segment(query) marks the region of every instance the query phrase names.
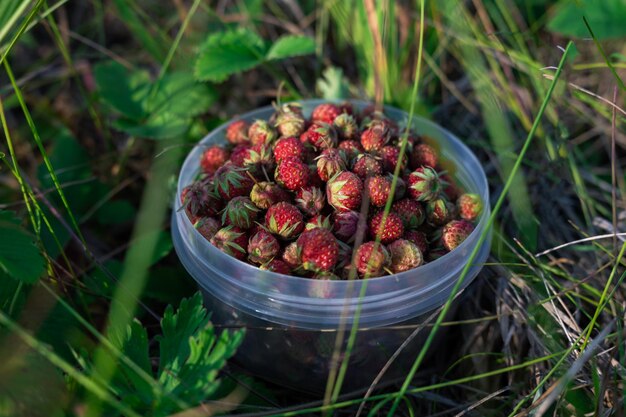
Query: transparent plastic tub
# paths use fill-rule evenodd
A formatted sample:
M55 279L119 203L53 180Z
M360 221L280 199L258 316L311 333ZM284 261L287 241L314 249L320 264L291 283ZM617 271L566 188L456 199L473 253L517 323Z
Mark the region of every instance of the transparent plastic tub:
M489 190L484 172L476 156L453 134L426 119L414 116L412 124L416 131L433 139L444 160L452 161L455 167L448 173L468 191L480 195L485 207L474 232L455 250L432 262L400 274L355 281L323 281L284 275L262 270L224 254L204 239L194 228L183 210L172 210L172 234L175 248L180 260L204 293L207 306L212 312L212 320L216 325L248 328L245 339L236 356L237 362L251 373L288 387L315 393L324 392L337 331L343 319L349 330L355 321L355 314L360 307L359 332L350 358L348 372L344 385L349 390L368 386L395 351L412 332L411 325L418 325L434 310L445 302L486 225L489 214ZM198 176L200 155L206 145L225 142L225 124L207 135L189 154L181 168L174 208L180 207L180 192ZM407 346L386 374L389 379L399 376L409 368L427 335L427 328ZM483 244L463 284L468 286L480 270L490 251L490 237ZM246 120L270 117L274 109L268 106L240 116ZM397 109L386 107L384 112L394 120L407 122L409 115ZM315 106L328 100L305 100L300 102L307 117ZM368 103L353 100L353 105L358 109L365 107Z

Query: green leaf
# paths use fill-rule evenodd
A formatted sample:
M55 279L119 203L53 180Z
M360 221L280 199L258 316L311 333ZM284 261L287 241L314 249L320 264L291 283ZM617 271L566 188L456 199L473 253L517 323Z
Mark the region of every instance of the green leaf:
M215 89L204 83L200 83L196 81L191 73L185 72L176 72L165 76L158 87L154 99L145 102L144 107L146 113L154 115L174 115L188 119L199 114L206 112L210 105L216 101L218 95Z
M585 26L582 17L586 17L594 33L598 39L618 38L626 35L626 24L623 23L626 19L626 2L622 0L583 0L577 1L565 0L561 0L556 7L554 15L548 24L548 28L552 31L566 35L581 38L589 38L589 33Z
M127 200L113 200L105 203L96 211L96 217L99 222L104 225L112 225L121 224L133 220L136 215L135 207Z
M236 30L215 33L209 36L200 51L195 67L195 76L198 80L218 82L224 81L231 75L251 69L260 64L264 59L267 49L263 40L254 32L247 29L241 28Z
M153 139L164 139L182 135L187 131L190 121L187 119L183 119L175 115L165 113L152 117L143 123L137 123L136 121L123 118L116 120L113 124L116 128L125 132L130 135L135 136Z
M95 66L94 71L95 80L100 97L104 102L123 115L131 119L137 120L143 118L145 114L142 104L142 100L146 93L146 84L150 82L149 74L144 71L137 71L131 72L116 61L106 61Z
M336 67L329 67L324 70L321 78L317 80L316 86L321 95L324 99L331 100L344 99L349 96L349 83L345 78L341 69Z
M44 259L34 241L33 237L20 226L20 221L15 217L13 212L1 210L0 215L0 280L5 279L7 276L19 281L29 284L35 283L43 273L45 264Z
M297 36L291 35L289 36L284 36L278 39L270 48L266 56L266 60L276 60L311 54L315 52L315 43L314 39L307 36Z

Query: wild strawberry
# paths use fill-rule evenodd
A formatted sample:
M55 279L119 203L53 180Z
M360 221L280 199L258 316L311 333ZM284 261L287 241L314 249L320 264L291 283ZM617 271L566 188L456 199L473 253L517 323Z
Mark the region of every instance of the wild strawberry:
M313 216L320 212L325 206L326 199L320 188L309 185L298 190L296 194L295 202L298 208L304 213Z
M333 215L334 222L333 223L333 231L338 239L351 244L355 239L359 223L360 215L357 211L347 211L345 212L335 212Z
M422 143L415 146L412 151L410 160L412 169L416 169L421 166L426 166L434 168L438 165L438 156L436 150L432 146Z
M344 113L351 115L354 115L354 109L352 103L348 101L344 101L338 105L338 106L343 114Z
M355 266L361 277L367 278L372 277L376 277L382 275L390 260L390 255L387 249L380 243L371 241L363 244L357 249L355 256Z
M425 233L415 230L407 230L404 235L403 238L415 244L419 248L420 252L424 255L428 252L429 245L428 240Z
M336 117L332 123L340 139L344 140L353 140L358 139L358 125L355 119L352 115L346 113L342 113Z
M419 167L409 175L407 180L409 195L413 198L419 201L431 201L435 199L439 196L441 189L441 184L437 172L431 167L423 166L425 167Z
M440 197L436 199L428 202L426 206L427 218L428 222L433 225L437 226L441 226L447 222L449 218L449 214L448 205L446 201Z
M193 225L196 230L208 241L214 236L221 227L221 223L213 217L203 217L196 221Z
M254 205L249 197L245 197L239 196L240 197L235 197L228 202L222 215L222 223L225 225L231 224L242 229L249 229L253 224L260 209Z
M289 202L290 198L289 193L281 187L274 183L270 182L259 182L254 185L251 191L250 196L253 203L260 209L267 209L271 206L279 202Z
M247 143L249 142L248 135L249 124L244 120L236 120L229 125L226 129L226 137L229 142L235 145Z
M394 201L400 200L401 199L405 197L407 189L406 184L406 182L400 177L398 177L396 181L396 186L394 192ZM389 173L387 173L385 177L389 179L390 183L393 183L393 178L394 178L393 174Z
M373 240L379 238L382 243L386 244L400 238L404 233L404 228L402 220L396 213L390 212L385 216L383 211L380 211L371 218L369 222L369 232L370 236ZM386 217L386 218L383 224L383 217Z
M344 140L338 144L338 149L344 151L347 161L352 161L359 155L365 151L359 142L355 140Z
M439 176L442 187L443 192L449 201L455 202L458 198L462 192L456 184L450 175L446 173L440 173Z
M309 180L309 167L297 158L293 157L287 157L281 161L281 162L276 168L274 176L277 183L291 191L295 191L307 185Z
M291 269L288 264L278 259L274 259L258 267L262 270L270 271L272 272L285 275L291 275Z
M327 184L326 191L328 203L338 211L342 212L359 209L361 203L363 188L362 182L357 175L348 171L342 171L330 179Z
M245 196L249 195L254 183L252 179L247 174L245 169L239 168L231 164L227 164L219 168L214 175L214 179L215 189L223 199L228 200L238 196Z
M181 195L181 200L182 206L185 210L190 220L194 223L198 218L206 216L216 216L223 207L223 202L215 192L213 183L208 181L197 181L184 189Z
M451 251L458 247L472 232L474 230L474 226L470 222L463 220L453 220L443 227L441 239L444 247L448 250Z
M275 130L269 125L267 121L261 120L255 120L249 128L248 132L248 136L252 145L270 144L277 138L277 134Z
M305 230L309 230L320 227L329 230L333 229L332 228L329 217L321 214L316 214L307 221L305 225Z
M248 257L252 262L261 264L270 261L279 254L281 248L277 239L270 233L262 229L259 230L259 231L250 237L248 244Z
M394 173L395 169L399 162L400 150L397 146L389 146L385 146L381 149L379 154L382 160L383 167L387 172ZM400 172L403 171L407 164L407 157L405 153L400 164Z
M300 136L300 140L304 145L308 144L317 150L331 148L335 147L337 143L337 135L333 127L328 124L319 122L315 122Z
M305 131L306 121L302 113L301 106L296 103L288 103L282 105L275 114L274 125L281 136L288 137L298 137Z
M460 218L469 221L473 221L478 218L482 211L483 206L480 197L476 194L471 194L467 193L461 195L457 200L456 204Z
M399 239L387 245L391 258L390 270L394 273L401 273L420 266L423 262L423 255L417 246L408 240L403 239Z
M327 181L341 171L346 170L346 165L345 156L342 151L334 148L330 148L322 151L322 153L316 159L317 173L322 181Z
M283 251L281 258L290 268L294 269L298 268L301 264L300 254L298 248L297 242L292 242L286 246Z
M216 170L220 167L224 165L229 158L229 152L221 146L214 145L206 149L203 153L200 160L200 164L203 172L210 175L214 174Z
M335 237L329 230L322 228L315 228L303 232L297 240L298 250L299 250L303 268L310 271L331 271L337 262L339 249Z
M255 145L250 148L247 155L244 159L244 167L248 169L251 174L255 176L260 176L264 175L267 176L267 172L272 170L274 163L270 146L262 144L263 145Z
M425 219L425 212L421 204L414 200L408 198L397 201L393 204L392 209L402 219L405 229L415 229L423 223Z
M315 107L312 112L311 117L312 122L320 122L330 124L332 124L336 117L341 114L341 109L337 105L330 103L324 103Z
M238 167L243 167L245 159L248 157L249 151L251 147L250 145L241 144L234 147L232 151L230 156L230 160L232 164Z
M217 231L217 232L212 238L210 242L217 248L227 254L241 260L245 258L247 251L248 239L245 231L234 226L230 225Z
M364 184L365 189L368 194L370 201L372 205L377 207L381 207L385 206L390 194L391 188L391 181L386 177L380 175L367 178Z
M360 139L363 147L365 151L372 152L381 150L390 139L389 127L387 123L380 121L373 121L367 129L362 132Z
M274 147L274 157L277 163L279 163L284 159L288 157L295 157L302 160L304 155L304 148L298 138L294 137L283 137L277 141Z
M265 218L265 225L270 232L278 235L286 239L292 238L298 235L304 228L304 222L302 214L296 207L289 203L283 202L279 202L268 209Z
M383 168L381 162L371 155L367 154L361 154L353 161L352 171L362 179L364 179L370 176L379 175L383 174Z
M325 184L321 179L317 171L317 166L315 163L313 164L308 165L309 169L309 181L308 185L313 186L320 188L324 188Z

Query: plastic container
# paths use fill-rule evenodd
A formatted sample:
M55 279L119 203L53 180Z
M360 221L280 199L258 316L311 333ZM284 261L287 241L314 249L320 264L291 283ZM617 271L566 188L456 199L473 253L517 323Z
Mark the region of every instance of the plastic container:
M413 129L433 139L444 160L451 160L457 167L449 172L465 189L482 196L485 207L474 232L455 250L434 261L412 270L395 275L354 281L322 281L279 274L262 270L224 254L204 239L193 227L183 210L174 210L172 216L172 232L175 249L181 261L203 292L214 323L223 326L244 326L248 328L245 339L236 356L238 363L252 373L282 385L311 392L324 392L338 327L344 319L349 331L355 320L355 314L360 307L359 332L350 358L348 372L344 385L348 389L367 387L395 351L413 330L410 325L419 325L427 315L446 301L490 215L488 185L483 169L474 154L450 132L423 118L413 117ZM205 145L225 142L226 124L209 133L189 154L180 171L175 207L180 207L180 192L198 176L200 156ZM388 378L400 376L408 369L428 333L425 329L404 350L386 374ZM467 286L479 272L490 250L490 237L483 244L464 282ZM240 116L246 120L270 117L274 109L268 106ZM384 112L394 120L407 122L409 116L400 110L387 107ZM307 117L315 106L328 100L305 100L300 102ZM366 102L352 101L357 110L367 106Z

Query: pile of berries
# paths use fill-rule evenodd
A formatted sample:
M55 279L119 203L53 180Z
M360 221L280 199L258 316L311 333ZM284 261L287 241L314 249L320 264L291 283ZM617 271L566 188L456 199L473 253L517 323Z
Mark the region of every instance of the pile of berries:
M406 153L400 157L403 132L396 123L370 105L358 114L348 102L340 105L328 103L318 105L307 120L297 103L279 105L269 120L234 120L226 129L227 146L213 145L204 150L199 162L201 173L196 181L184 189L181 196L182 206L198 232L220 250L238 259L277 273L324 279L347 279L353 270L362 278L404 272L433 260L456 248L473 230L482 209L482 202L477 195L462 192L442 168L441 157L429 139L408 131ZM394 173L398 164L400 174L393 187ZM385 212L387 200L391 200L391 211ZM354 249L355 240L364 242Z

